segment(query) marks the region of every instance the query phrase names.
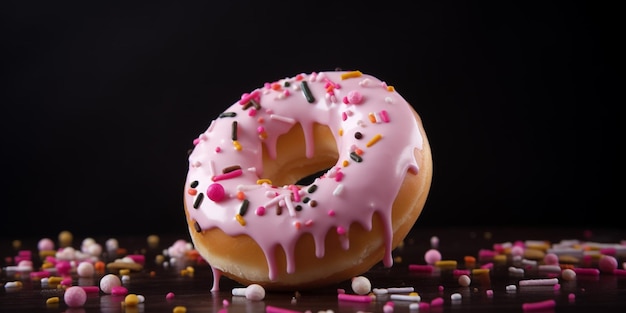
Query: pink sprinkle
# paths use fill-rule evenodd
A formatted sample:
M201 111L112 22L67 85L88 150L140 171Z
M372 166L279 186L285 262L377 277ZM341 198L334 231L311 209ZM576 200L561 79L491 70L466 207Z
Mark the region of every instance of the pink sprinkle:
M478 253L479 259L482 260L491 260L495 257L496 253L495 251L484 249L480 249Z
M331 216L335 216L335 211L331 209L332 210L328 210L328 215Z
M259 92L260 91L256 90L251 93L250 94L246 93L243 94L240 101L239 100L239 104L244 105L248 103L251 99L257 100L260 99Z
M171 300L174 299L175 295L173 292L170 292L166 294L166 298L167 300Z
M338 294L344 294L346 293L345 289L341 288L338 288L337 291Z
M557 283L557 285L556 283L553 288L556 292L557 291L561 289L561 285Z
M618 268L618 262L616 258L614 256L610 255L602 255L599 260L598 263L598 267L601 272L608 273L612 273L614 270Z
M218 181L233 178L240 176L244 173L243 172L241 169L237 169L227 173L214 176L212 180L215 182Z
M141 254L130 254L126 256L131 259L136 263L143 264L145 264L145 256Z
M419 305L419 310L422 311L427 311L429 310L431 305L429 303L425 302L420 302Z
M261 206L259 206L256 210L256 215L261 216L263 216L264 215L266 211L265 207Z
M289 188L292 192L294 197L294 199L296 202L300 202L300 196L298 187L294 185L290 185Z
M70 262L66 261L59 261L55 266L57 270L60 275L64 275L69 274L70 271L72 266L71 266Z
M460 269L455 269L453 270L453 274L454 276L467 275L471 275L471 271L470 270Z
M221 152L221 148L219 146L215 148L215 152L217 153Z
M284 308L277 307L269 305L266 305L265 310L266 313L301 313L301 312Z
M111 289L111 293L112 295L121 296L128 294L128 289L122 286L116 286Z
M50 272L46 271L37 271L35 272L31 272L30 275L31 279L39 279L49 277L51 276Z
M193 145L197 145L200 141L200 140L201 139L197 138L193 140Z
M71 286L72 284L72 279L71 277L67 277L67 278L62 279L60 283L60 285L65 286Z
M225 298L222 302L222 303L224 307L228 307L230 304L230 302L226 299Z
M432 265L425 265L413 264L409 264L409 271L426 273L430 273L433 272L434 268Z
M569 293L568 295L568 299L571 303L572 302L574 301L576 297L574 293Z
M340 182L342 179L344 174L340 171L337 171L336 175L335 176L335 181Z
M484 269L493 269L494 265L492 262L488 262L490 263L486 263L480 266L482 267L479 268Z
M440 285L438 287L438 291L442 292L443 290L444 292L444 286Z
M368 295L363 295L343 294L338 294L338 300L343 301L347 301L364 303L368 303L372 301L372 297Z
M493 291L492 289L488 289L487 291L486 289L486 294L488 297L492 297L493 295Z
M208 186L206 193L208 197L208 198L215 202L219 202L223 200L225 197L225 192L224 188L221 184L217 183L214 183Z
M550 299L550 300L541 301L535 302L531 302L522 304L522 309L525 311L529 311L544 310L554 308L556 304L555 300Z
M342 112L341 115L341 117L343 121L347 120L347 116L346 112Z
M389 113L385 110L381 110L383 111L380 111L380 115L382 119L385 123L389 123L390 121L388 114Z
M258 126L257 129L257 133L261 134L261 132L262 134L265 130L263 126Z
M572 270L578 275L591 275L596 276L600 274L600 273L599 269L593 268L573 268Z
M431 300L430 305L434 307L437 306L442 306L444 303L444 301L442 297L438 297Z

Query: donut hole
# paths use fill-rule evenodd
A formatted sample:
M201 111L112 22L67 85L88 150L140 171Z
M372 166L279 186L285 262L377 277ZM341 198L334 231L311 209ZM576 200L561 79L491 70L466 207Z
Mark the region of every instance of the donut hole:
M313 124L312 128L314 151L313 155L310 159L306 155L306 143L304 133L302 126L298 123L293 126L289 131L278 138L276 147L278 152L276 158L272 159L267 151L265 146L263 146L263 168L264 166L263 178L269 179L274 185L279 186L290 185L294 184L301 185L309 185L317 178L324 174L337 163L339 155L336 142L331 130L328 126L320 124Z

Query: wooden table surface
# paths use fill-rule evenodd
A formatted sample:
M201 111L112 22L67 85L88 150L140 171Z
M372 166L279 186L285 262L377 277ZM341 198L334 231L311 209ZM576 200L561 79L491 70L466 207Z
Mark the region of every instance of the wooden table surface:
M409 264L425 265L424 254L430 249L433 236L439 239L438 250L444 260L456 260L458 269L465 269L464 257L468 256L479 257L479 251L493 251L495 245L522 242L545 241L550 247L564 240L576 240L582 245L626 245L626 230L608 229L490 227L479 228L413 229L402 246L393 251L396 262L392 268L384 268L381 263L362 275L369 279L373 288L411 287L420 295L422 307L416 310L409 301L393 301L393 312L526 312L523 308L524 303L554 300L555 306L540 312L626 312L626 276L603 272L598 275L578 275L574 281L567 281L558 276L559 287L519 287L519 280L553 277L527 264L523 275L510 274L509 267L514 265L509 253L504 263L478 259L478 266L490 263L494 265L487 277L473 277L470 286L460 286L454 271L444 269L428 274L409 270ZM145 302L133 307L121 305L125 296L115 296L101 292L88 294L86 304L77 308L70 308L63 301L64 288L43 285L39 279L31 279L29 273L11 270L16 256L26 249L32 252L34 271L38 271L42 264L37 247L38 238L0 238L1 265L0 282L0 312L172 312L176 306L184 306L188 312L266 312L275 307L285 312L383 312L390 300L388 296L378 295L369 303L338 300L338 289L354 295L349 281L319 289L293 292L267 291L264 300L254 301L231 294L232 288L245 287L226 278L221 278L220 291L212 291L212 271L206 263L180 259L166 266L156 261L177 240L189 240L186 234L175 235L160 235L159 246L148 247L147 236L127 236L91 237L104 247L107 239L114 238L118 240L121 254L105 253L99 259L108 262L127 254L144 254L146 262L142 270L131 271L123 285L132 293L144 296ZM119 271L105 271L88 278L81 278L73 271L71 285L98 285L101 276L111 273L119 275ZM579 263L568 266L597 267L598 252L591 249ZM608 254L615 253L619 269L623 269L626 256L620 249L603 251ZM444 300L442 306L425 306L438 297ZM83 239L75 237L72 246L78 250ZM60 297L60 302L56 304L45 303L50 297ZM463 299L452 302L451 296L458 293ZM193 275L183 270L193 265ZM174 298L166 300L166 294L174 293ZM515 286L516 290L507 292L507 286ZM15 240L20 240L22 246L14 247ZM21 287L8 287L20 281Z

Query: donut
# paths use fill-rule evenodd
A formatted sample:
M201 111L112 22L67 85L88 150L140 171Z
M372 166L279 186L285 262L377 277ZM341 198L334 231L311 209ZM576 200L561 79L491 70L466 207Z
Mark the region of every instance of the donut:
M420 117L413 107L390 85L373 76L357 71L321 71L301 74L268 83L245 94L211 122L208 129L195 138L188 157L189 165L184 190L184 208L189 232L194 248L213 270L213 290L219 290L219 280L223 276L245 285L258 284L267 289L288 290L316 288L342 282L367 271L380 262L387 268L393 265L392 251L401 243L421 214L429 192L432 178L432 157L429 143Z

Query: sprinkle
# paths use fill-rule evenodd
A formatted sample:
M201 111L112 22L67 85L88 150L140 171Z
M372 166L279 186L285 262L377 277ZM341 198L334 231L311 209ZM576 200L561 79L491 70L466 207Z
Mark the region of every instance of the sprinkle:
M240 190L240 191L237 192L236 197L239 200L244 200L245 198L245 194L244 192Z
M317 189L317 185L314 184L310 186L307 190L307 191L309 194L314 193Z
M345 160L343 162L342 160L342 165L343 167L347 167L349 165L349 161Z
M350 78L354 78L362 76L362 72L358 71L353 71L349 72L343 73L341 75L341 80L349 79Z
M374 114L375 113L370 112L369 114L368 112L368 117L371 123L376 123L376 118Z
M356 132L354 135L355 138L358 139L362 139L363 136L361 132Z
M342 226L338 226L336 229L337 234L341 235L345 235L346 233L345 227L344 229Z
M411 264L409 264L409 271L426 273L430 273L434 271L434 266L430 265Z
M355 152L351 152L350 155L351 159L358 163L362 162L362 157L360 156Z
M248 208L249 204L249 200L245 199L244 199L240 207L238 215L243 216L247 213Z
M315 99L312 94L310 88L309 90L308 84L306 81L302 81L301 84L301 89L307 101L307 102L311 103L315 102Z
M238 123L237 121L233 121L231 125L231 138L233 141L237 141L238 129Z
M235 218L239 223L241 226L245 226L246 224L246 222L240 214L236 214L235 217Z
M381 110L379 114L380 114L381 119L386 123L389 123L390 121L388 114L389 113L385 110Z
M334 196L339 196L341 193L343 189L343 184L338 184L334 190L333 193Z
M265 207L261 206L259 206L256 210L255 212L257 216L261 216L265 215L266 210Z
M217 183L214 183L208 186L206 193L208 197L208 198L215 202L219 202L223 200L225 197L225 192L224 188L221 184Z
M296 122L296 120L295 119L283 116L274 114L271 114L270 117L270 119L276 120L291 124L295 124Z
M343 128L339 128L338 133L339 136L343 136Z
M551 278L547 279L532 279L520 280L519 282L519 286L549 286L558 284L558 278Z
M193 204L193 208L197 209L201 204L203 200L204 196L204 194L203 193L199 193L196 198Z
M235 150L240 151L241 151L242 148L239 142L235 140L234 142L233 140L233 145L235 149Z
M523 303L521 308L525 311L530 311L545 310L555 308L556 304L555 300L550 299L548 300L540 301Z
M364 303L369 303L372 301L372 297L368 295L355 295L351 294L339 293L338 296L338 300L342 301L346 301Z
M388 86L386 87L387 91L393 92L395 89L393 86Z
M228 179L240 176L243 174L243 171L240 169L223 174L214 176L212 179L214 182L226 179Z
M301 201L298 187L294 185L290 185L289 188L292 192L294 197L294 201L299 202Z
M256 90L249 94L245 93L241 96L241 100L238 102L243 105L247 104L250 100L255 99L259 99L260 96L259 91L260 90Z
M284 308L272 306L270 305L266 305L265 308L265 312L268 313L301 313L301 312Z
M256 182L256 184L260 185L264 184L268 184L271 185L272 183L270 179L258 179Z
M190 187L192 188L196 188L198 186L199 182L196 180L192 182L191 181Z
M421 297L418 295L405 295L397 294L393 294L389 296L391 300L410 301L419 302L421 301Z
M46 300L46 304L56 304L60 302L60 298L58 297L51 297Z
M220 118L232 117L236 117L236 112L224 112L220 114L219 117Z
M366 143L366 147L370 147L372 146L379 141L382 137L382 135L380 134L376 134L373 138Z

